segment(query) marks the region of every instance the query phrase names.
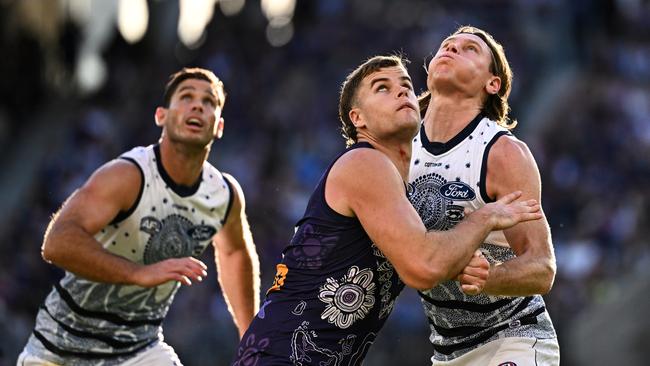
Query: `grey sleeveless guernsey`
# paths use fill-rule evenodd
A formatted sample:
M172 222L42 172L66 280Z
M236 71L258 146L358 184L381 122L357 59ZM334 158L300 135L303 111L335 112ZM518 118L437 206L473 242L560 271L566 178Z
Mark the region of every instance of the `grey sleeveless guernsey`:
M173 281L152 288L93 282L66 271L62 280L55 285L38 312L35 329L26 346L28 352L56 363L68 365L115 365L162 340L161 324L180 285ZM174 257L199 256L211 242L212 237L224 225L232 200L232 188L226 178L208 162L204 163L200 179L191 187L175 185L162 166L158 144L145 147L137 147L119 157L133 163L140 169L143 179L138 199L129 211L120 213L111 223L94 236L107 251L141 264L150 264Z
M492 145L502 135L511 134L504 128L479 114L469 125L447 143L429 142L422 126L420 133L414 140L409 181L412 187L411 201L429 230L448 230L464 218L464 208L475 210L494 200L488 197L485 184L488 154ZM541 296L517 297L479 295L475 296L465 295L457 281L450 280L442 283L434 288L420 293L423 306L431 327L430 340L435 351L434 358L441 361L454 359L494 339L506 337L531 337L543 339L557 337ZM502 231L491 232L480 248L490 262L503 262L514 258L515 254L509 246ZM449 243L450 250L453 250L453 243Z

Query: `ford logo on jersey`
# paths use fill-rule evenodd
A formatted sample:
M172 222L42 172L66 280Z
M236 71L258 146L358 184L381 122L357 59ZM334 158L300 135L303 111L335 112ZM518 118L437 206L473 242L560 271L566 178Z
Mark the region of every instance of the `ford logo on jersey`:
M199 241L204 241L210 239L214 236L217 231L214 227L206 225L198 225L190 228L188 231L189 236L193 239Z
M454 181L455 182L449 182L445 184L440 187L439 191L441 195L452 200L465 201L470 201L474 199L476 195L473 189L468 185L466 183Z

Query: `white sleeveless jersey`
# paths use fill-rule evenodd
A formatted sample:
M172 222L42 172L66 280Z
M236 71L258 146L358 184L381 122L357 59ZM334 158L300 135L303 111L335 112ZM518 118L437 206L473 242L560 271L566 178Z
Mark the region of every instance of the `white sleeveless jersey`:
M464 218L464 208L475 210L494 200L487 196L486 186L487 160L490 148L499 137L510 133L495 122L479 115L457 135L446 143L429 142L423 127L414 141L410 170L410 200L422 219L428 230L448 230ZM541 296L519 297L491 296L482 294L475 296L464 295L457 281L446 281L432 289L420 293L425 312L429 320L432 332L430 339L435 349L434 359L442 361L451 360L483 344L500 337L521 337L554 338L555 333ZM508 261L516 256L510 248L502 231L495 231L488 236L480 249L491 263ZM503 172L503 174L516 174L516 172ZM450 250L453 250L453 243L449 243Z
M27 346L29 352L57 363L69 365L107 365L120 364L124 359L162 339L161 324L180 285L174 281L152 288L144 288L137 286L100 283L87 280L67 271L64 278L54 286L37 315L36 326ZM198 257L211 243L211 239L223 226L232 202L232 187L219 171L206 161L203 166L201 179L194 187L176 186L162 167L158 144L145 147L137 147L119 157L135 163L141 171L143 179L139 197L130 211L119 214L112 223L94 236L107 251L141 264L152 264L166 259L190 256Z

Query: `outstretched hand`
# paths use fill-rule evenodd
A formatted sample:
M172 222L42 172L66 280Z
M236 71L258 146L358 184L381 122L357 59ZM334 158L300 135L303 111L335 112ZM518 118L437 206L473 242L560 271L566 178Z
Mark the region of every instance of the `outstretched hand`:
M539 203L533 199L515 202L521 195L522 191L517 191L504 196L495 202L485 205L484 208L488 210L493 224L493 230L503 230L511 227L521 222L542 219L542 213Z
M204 263L193 257L186 257L182 258L172 258L152 264L139 267L132 275L132 282L138 286L147 287L152 287L160 285L169 281L177 281L185 285L191 285L193 280L199 282L207 275L207 267Z
M462 291L466 294L471 295L477 295L481 293L489 276L489 269L490 267L489 263L480 250L476 250L470 261L460 274L456 278L460 283Z

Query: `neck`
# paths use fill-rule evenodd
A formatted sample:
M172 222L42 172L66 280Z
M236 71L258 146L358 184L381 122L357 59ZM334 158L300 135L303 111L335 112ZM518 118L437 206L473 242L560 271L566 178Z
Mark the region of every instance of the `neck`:
M430 142L447 142L459 133L471 121L481 112L480 101L473 98L461 98L432 93L432 99L426 111L423 121L426 135Z
M364 136L359 136L359 142L368 142L377 150L382 152L390 159L397 169L403 181L408 183L412 145L411 139L405 142L387 141L381 141Z
M202 170L203 164L206 160L210 150L209 146L201 148L194 148L185 144L174 142L163 136L160 142L160 146L161 162L165 170L172 180L177 184L185 186L192 186L198 180Z

